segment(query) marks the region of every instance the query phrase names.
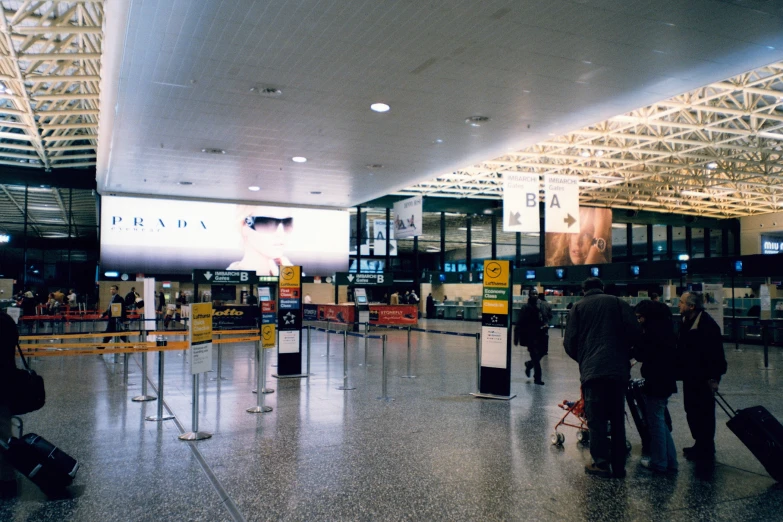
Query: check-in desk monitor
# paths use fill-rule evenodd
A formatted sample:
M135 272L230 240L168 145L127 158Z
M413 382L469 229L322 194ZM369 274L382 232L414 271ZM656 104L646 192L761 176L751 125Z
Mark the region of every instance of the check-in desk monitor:
M354 288L355 304L357 311L356 317L358 318L358 323L362 325L370 322L370 312L369 305L366 293L366 289L362 288Z

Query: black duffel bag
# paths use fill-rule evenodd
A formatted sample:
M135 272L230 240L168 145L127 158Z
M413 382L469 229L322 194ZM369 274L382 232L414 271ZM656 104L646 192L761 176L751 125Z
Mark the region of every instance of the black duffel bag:
M32 412L41 409L45 403L45 390L43 378L30 368L17 343L17 349L21 358L24 368L18 368L14 369L10 388L13 392L10 398L9 406L12 415L19 415Z

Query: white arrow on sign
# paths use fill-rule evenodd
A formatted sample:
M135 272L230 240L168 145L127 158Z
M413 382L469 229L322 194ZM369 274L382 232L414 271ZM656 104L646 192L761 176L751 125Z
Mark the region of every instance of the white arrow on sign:
M580 233L579 192L579 178L575 176L553 175L545 175L545 231L557 233Z
M354 278L354 276L349 274L347 277L347 278L349 282L353 282Z
M210 272L208 271L204 273L204 275L205 279L209 281L212 277L214 275Z

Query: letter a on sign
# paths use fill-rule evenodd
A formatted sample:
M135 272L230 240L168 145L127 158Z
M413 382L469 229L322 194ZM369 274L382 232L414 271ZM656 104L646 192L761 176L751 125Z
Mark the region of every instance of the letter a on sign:
M579 208L579 178L575 176L548 175L544 177L545 189L545 232L566 233L580 233Z
M540 183L538 174L520 173L503 173L504 182L503 203L503 231L508 232L540 233L539 207L539 187Z

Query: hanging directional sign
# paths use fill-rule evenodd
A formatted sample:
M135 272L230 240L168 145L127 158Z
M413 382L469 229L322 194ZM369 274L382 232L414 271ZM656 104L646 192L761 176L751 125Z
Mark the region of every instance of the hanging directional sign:
M346 286L389 286L394 283L393 274L391 273L372 274L342 273L336 273L336 284Z
M257 281L255 272L250 271L232 270L193 270L193 281L197 284L248 284Z
M538 174L520 173L504 173L503 178L504 182L503 203L503 232L512 232L540 233L539 204L539 188L540 182Z
M545 189L545 231L559 233L580 233L579 206L579 178L575 176L547 175L544 177Z

